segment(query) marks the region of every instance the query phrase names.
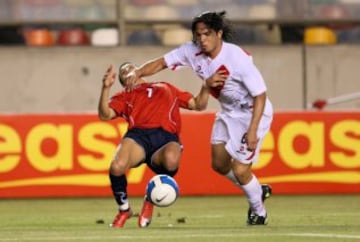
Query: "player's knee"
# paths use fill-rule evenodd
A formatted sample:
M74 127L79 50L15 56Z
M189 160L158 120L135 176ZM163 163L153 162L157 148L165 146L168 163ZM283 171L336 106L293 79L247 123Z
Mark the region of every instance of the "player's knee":
M164 155L165 164L164 165L165 168L170 171L174 171L178 169L179 163L179 154L178 154L174 152L166 152Z
M120 161L114 161L111 163L110 170L111 174L115 175L116 176L120 176L125 174L126 172L127 167L125 163Z
M246 173L239 173L241 174L236 174L236 176L238 180L241 185L245 185L249 183L251 181L252 177L251 172L250 174Z
M222 175L224 175L228 173L230 171L231 167L229 167L229 166L218 161L214 161L213 159L212 165L212 169L216 172Z
M165 164L164 165L165 169L169 171L174 171L178 169L179 162L177 161L179 160L172 159L170 160L166 160Z
M250 165L242 165L239 163L234 163L233 168L234 173L238 180L239 180L240 184L248 184L248 182L250 182L252 178L252 174L251 167Z

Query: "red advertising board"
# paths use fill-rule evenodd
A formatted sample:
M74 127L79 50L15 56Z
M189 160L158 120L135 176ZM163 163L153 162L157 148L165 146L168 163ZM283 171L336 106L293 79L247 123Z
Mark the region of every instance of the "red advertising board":
M41 197L111 196L108 176L108 168L115 149L127 129L126 123L120 119L109 122L99 121L96 114L87 114L57 114L37 115L33 114L19 115L0 115L0 198ZM259 161L254 167L254 172L262 183L270 183L275 194L313 194L336 193L360 193L360 112L280 112L275 114L271 131L264 141ZM179 172L176 176L182 195L213 195L242 193L226 179L211 170L210 159L210 137L212 124L214 117L214 113L184 113L181 140L184 146ZM145 165L127 172L129 195L143 195L146 184L153 174Z

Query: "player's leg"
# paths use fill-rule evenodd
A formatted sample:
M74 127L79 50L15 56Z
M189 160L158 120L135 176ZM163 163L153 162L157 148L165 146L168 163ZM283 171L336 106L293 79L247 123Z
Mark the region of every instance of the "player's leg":
M247 164L244 164L236 160L232 160L229 154L226 150L224 145L220 144L212 145L212 166L214 170L220 174L225 176L231 181L238 187L242 189L247 198L249 203L250 209L248 213L248 217L251 217L248 222L250 224L264 224L267 217L266 211L263 202L262 198L263 192L262 187L256 177L251 171L251 163Z
M221 175L225 175L226 177L232 168L232 159L230 155L228 153L225 148L225 144L223 143L218 143L216 144L212 144L211 147L211 162L212 168L213 170ZM228 177L232 182L236 183L237 181L233 179L231 178L233 177Z
M143 148L133 140L129 138L124 138L119 146L118 146L110 166L110 177L111 185L115 198L119 205L121 210L124 210L128 208L128 204L126 186L127 188L127 182L125 174L128 169L136 166L143 160L145 156Z
M230 172L231 168L231 157L225 148L226 144L230 138L225 121L218 117L217 117L214 123L212 131L211 142L211 165L213 170L221 175L226 175ZM233 183L238 182L235 180L231 178L233 177L228 177Z
M236 134L243 134L239 136L229 131L231 137L229 141L226 145L226 149L233 158L232 168L230 172L227 176L229 177L233 176L238 181L241 188L244 192L249 202L248 221L247 221L249 225L257 225L266 224L267 214L263 201L271 195L271 187L268 185L261 185L251 168L253 163L257 162L260 152L262 142L270 127L271 119L263 118L261 122L257 133L258 139L258 143L256 149L252 151L248 150L246 139L246 135L247 127L246 123L241 122L237 123L229 123L228 127L234 131L236 126Z
M150 160L148 163L149 168L156 174L166 174L172 176L176 174L178 170L182 147L178 140L178 136L174 134L165 131L160 129L151 134L150 138L151 142L151 146L154 147ZM145 195L142 209L139 216L138 222L138 226L142 228L147 227L151 224L154 206L148 199Z
M251 171L252 175L252 179L249 182L244 189L247 189L249 191L254 191L255 194L250 193L248 196L249 199L256 197L256 202L252 204L249 200L250 207L248 211L248 218L247 223L250 225L262 225L267 223L267 213L264 205L264 201L271 196L272 192L271 186L267 184L260 184L255 175ZM257 162L260 152L261 147L264 139L267 133L269 132L272 121L272 117L267 116L263 116L260 122L259 127L257 132L258 142L256 150L251 154L251 158L246 159L246 161L251 161L250 168L252 164ZM258 202L259 198L258 197L260 194L261 203ZM257 188L252 188L252 184ZM258 203L261 206L257 206ZM260 186L261 189L259 189L259 184Z
M131 217L132 213L129 203L127 193L127 181L125 173L130 168L137 166L145 157L144 149L137 143L133 139L129 138L124 138L121 143L118 147L116 151L110 166L110 173L109 175L111 184L111 188L116 201L119 206L119 211L111 225L113 227L118 228L123 227L127 219Z
M266 209L264 205L264 200L271 195L271 187L267 185L261 185L256 176L252 173L251 168L251 164L244 164L240 161L234 160L233 164L233 168L232 170L242 189L248 200L249 205L248 218L247 224L252 225L262 225L267 223L267 213Z
M150 160L146 161L148 165L152 171L158 174L166 174L171 176L175 175L178 169L181 154L182 150L182 146L180 142L177 134L171 133L162 129L156 129L156 131L151 133L151 136L149 136L151 143L152 150L150 156Z
M167 144L163 146L154 153L151 160L151 165L153 170L158 174L166 174L174 177L178 170L181 155L182 149L181 145L177 142L173 141L167 143Z
M264 136L264 132L260 132L260 144L254 152L247 150L247 146L244 138L248 127L246 120L246 114L245 112L241 119L229 119L218 117L215 121L212 136L212 165L215 171L226 176L229 179L237 186L243 190L249 202L251 213L254 209L254 214L261 215L266 219L266 212L262 198L262 187L256 177L251 170L251 163L256 160L259 154L261 141Z

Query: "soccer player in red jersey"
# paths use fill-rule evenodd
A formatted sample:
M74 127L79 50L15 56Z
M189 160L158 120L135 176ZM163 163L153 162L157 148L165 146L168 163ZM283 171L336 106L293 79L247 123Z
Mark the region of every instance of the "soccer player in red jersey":
M240 47L230 42L231 34L231 28L225 16L226 12L205 12L193 18L192 25L193 40L183 44L166 53L162 56L147 62L135 71L134 77L139 77L152 75L166 68L176 71L180 67L190 67L200 78L205 86L211 87L211 95L217 99L221 108L217 113L214 123L211 138L211 145L212 167L215 172L229 179L244 192L249 204L247 219L248 225L263 225L267 223L268 217L264 202L272 193L271 187L266 184L262 185L252 171L252 165L257 162L263 140L270 129L273 117L273 108L271 102L267 96L267 86L251 55ZM128 83L132 83L131 78Z
M165 174L173 176L177 173L182 149L181 143L179 139L179 135L181 128L180 108L192 110L203 110L206 108L209 95L209 89L204 86L195 98L191 93L183 91L166 82L147 82L142 78L136 78L133 88L130 90L124 90L117 93L110 98L110 88L114 84L116 75L111 65L104 75L98 109L98 115L101 120L110 120L119 117L125 119L128 123L128 130L115 152L110 168L109 176L114 197L119 207L119 211L111 225L114 229L123 227L127 219L131 217L132 213L127 194L127 181L125 173L129 169L144 163L154 172L158 174ZM147 227L151 222L153 206L145 196L143 207L138 222L138 227ZM119 80L121 85L125 87L129 78L132 78L136 66L128 62L126 62L119 67Z

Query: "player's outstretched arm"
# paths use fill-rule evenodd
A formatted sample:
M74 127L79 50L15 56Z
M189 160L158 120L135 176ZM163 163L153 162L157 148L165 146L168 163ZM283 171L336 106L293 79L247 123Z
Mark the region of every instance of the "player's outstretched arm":
M112 64L111 66L109 66L104 76L102 81L103 83L101 90L98 107L98 115L101 120L109 120L115 117L116 115L115 111L108 106L108 102L110 94L110 89L113 84L114 84L115 80L116 73L113 70Z
M136 75L139 77L143 77L152 75L157 73L166 68L167 68L167 65L165 61L164 57L159 57L159 58L151 60L147 62L138 68L136 70Z
M161 71L162 70L167 68L167 66L164 57L159 57L159 58L148 61L138 68L136 68L134 72L132 72L127 81L126 86L127 89L132 89L137 79L144 77L153 75Z
M189 100L189 101L188 105L190 110L194 110L201 111L206 109L207 107L208 102L210 93L209 87L207 85L203 85L200 90L200 91L197 96Z

